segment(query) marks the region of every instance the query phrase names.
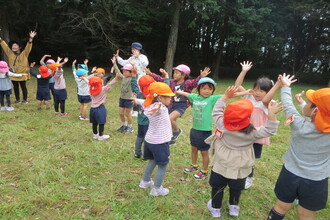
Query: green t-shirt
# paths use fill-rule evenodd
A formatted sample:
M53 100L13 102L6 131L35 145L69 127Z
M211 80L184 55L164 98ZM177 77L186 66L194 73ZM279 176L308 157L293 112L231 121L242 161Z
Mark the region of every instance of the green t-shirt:
M189 101L192 103L193 117L193 129L199 130L202 131L212 131L212 111L214 106L216 102L222 95L212 95L208 97L203 97L197 94L189 94L188 97Z

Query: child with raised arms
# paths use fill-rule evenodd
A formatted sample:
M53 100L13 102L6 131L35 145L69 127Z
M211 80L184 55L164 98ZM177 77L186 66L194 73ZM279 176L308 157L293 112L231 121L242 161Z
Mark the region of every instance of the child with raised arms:
M191 156L192 164L183 171L187 173L198 171L200 171L194 175L194 179L201 180L206 178L208 174L209 156L208 151L211 146L203 141L212 134L212 111L214 106L216 102L222 95L213 95L215 88L216 84L214 80L208 77L205 77L200 79L198 83L197 90L198 94L196 94L178 91L175 93L178 95L182 95L188 98L192 104L193 118L193 126L190 131ZM197 163L198 155L198 151L200 151L202 156L202 166L200 170Z
M227 185L229 186L229 200L228 205L229 211L229 215L234 216L239 216L239 201L241 193L244 189L246 177L251 173L255 158L253 150L253 143L257 140L262 138L271 136L276 134L279 123L276 119L276 114L283 109L278 102L270 102L268 109L268 119L265 126L262 126L257 129L250 123L250 117L253 111L254 107L251 101L246 99L241 99L228 104L225 110L225 105L228 99L236 95L237 88L233 86L228 88L223 96L215 104L212 114L213 120L216 126L216 132L204 141L212 146L210 152L214 154L211 165L213 165L209 181L209 183L212 188L211 195L211 199L207 202L207 206L213 217L220 217L224 190Z

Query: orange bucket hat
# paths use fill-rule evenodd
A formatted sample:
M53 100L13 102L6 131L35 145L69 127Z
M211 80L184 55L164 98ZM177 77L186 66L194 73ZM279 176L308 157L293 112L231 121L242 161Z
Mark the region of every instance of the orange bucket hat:
M170 87L165 83L161 82L153 82L155 83L151 83L148 88L148 94L144 103L144 107L145 105L147 107L151 105L153 100L157 95L162 96L175 96L175 95L172 91Z
M38 68L39 72L43 79L44 78L45 78L49 76L48 69L47 67L42 65L43 66L41 66Z
M56 74L55 73L55 70L62 65L59 64L57 63L52 63L48 65L48 68L52 70L52 75Z
M94 71L99 72L104 74L105 72L106 71L102 68L98 68Z
M146 97L147 97L148 93L148 87L151 83L155 82L154 78L148 75L145 75L143 76L139 79L138 84L139 86L143 96Z
M249 119L254 108L254 107L251 101L246 99L241 99L228 104L228 105L224 112L224 120L223 118L224 127L228 130L235 131L240 130L246 127L250 124L250 119Z
M103 80L101 78L97 77L93 76L95 77L90 78L89 80L90 90L90 94L94 96L99 94L102 90L102 86Z
M315 127L320 131L324 133L330 133L330 88L322 88L324 89L315 90L311 90L311 89L306 92L306 96L312 103L316 105L318 109L315 116L314 121Z

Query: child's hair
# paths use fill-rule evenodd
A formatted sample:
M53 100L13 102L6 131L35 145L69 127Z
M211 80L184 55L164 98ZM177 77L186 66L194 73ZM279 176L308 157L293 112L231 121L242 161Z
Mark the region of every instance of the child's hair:
M254 82L253 88L259 87L262 90L266 92L269 92L271 88L272 88L274 84L272 80L271 80L267 77L259 77L255 83Z
M249 124L248 126L240 130L237 131L247 134L251 133L255 128L252 124Z
M214 84L213 84L209 82L204 82L206 83L199 84L197 87L198 94L200 95L200 89L207 85L209 87L213 90L212 92L212 96L215 90L215 88Z

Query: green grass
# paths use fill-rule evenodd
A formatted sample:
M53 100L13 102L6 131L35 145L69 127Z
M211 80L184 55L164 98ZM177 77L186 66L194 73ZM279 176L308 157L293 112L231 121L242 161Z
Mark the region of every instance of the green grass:
M205 206L210 197L210 188L207 181L195 181L191 175L183 174L183 168L190 164L189 131L191 127L191 108L178 122L183 129L183 133L179 138L177 144L171 148L171 158L163 185L170 189L170 194L165 197L156 198L149 196L149 190L140 189L138 185L147 163L133 158L135 140L137 127L136 118L133 125L135 130L134 134L122 134L115 131L121 124L118 114L119 82L108 92L107 99L108 121L105 127L105 133L111 135L111 139L103 142L92 140L92 131L90 122L78 120L79 104L76 97L76 86L70 71L65 72L69 97L66 103L66 109L71 115L67 117L53 116L53 109L37 111L37 103L35 99L36 87L36 79L28 81L29 97L29 105L14 105L16 111L10 112L0 111L1 134L0 151L0 219L190 219L211 219L210 213ZM278 135L271 138L271 146L265 147L261 159L256 161L255 185L242 193L240 205L241 207L240 216L235 219L265 219L276 198L273 192L274 185L282 165L281 157L287 149L290 135L290 128L281 124ZM228 200L228 193L226 189L223 204L222 219L234 219L230 217L225 207ZM234 81L220 81L216 90L216 94L222 94L227 86ZM327 208L317 213L317 219L330 219L329 202ZM286 219L297 219L295 207L287 215ZM309 87L294 85L293 89L295 93ZM283 123L284 117L282 112L278 117ZM252 86L252 82L245 82L246 87Z

